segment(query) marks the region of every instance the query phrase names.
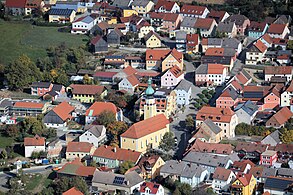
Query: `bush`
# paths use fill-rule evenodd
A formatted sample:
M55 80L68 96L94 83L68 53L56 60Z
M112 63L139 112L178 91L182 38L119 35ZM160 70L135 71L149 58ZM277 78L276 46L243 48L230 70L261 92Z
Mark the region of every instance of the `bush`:
M205 89L202 91L202 94L207 95L209 91Z
M212 96L211 94L207 94L206 96L209 100L210 98L211 100Z
M205 98L203 98L203 101L207 104L209 101L209 99Z
M206 97L202 94L198 94L198 96L201 100L202 99Z

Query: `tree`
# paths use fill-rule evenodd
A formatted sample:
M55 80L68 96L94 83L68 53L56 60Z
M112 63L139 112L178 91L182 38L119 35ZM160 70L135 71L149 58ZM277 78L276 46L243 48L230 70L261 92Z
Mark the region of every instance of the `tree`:
M54 188L55 194L61 194L66 191L73 187L75 187L80 191L85 194L89 194L88 189L88 187L86 181L81 177L61 177L53 181L50 187Z
M293 142L293 130L289 130L285 129L284 130L282 133L280 138L283 143L288 144Z
M5 131L8 136L11 137L15 138L16 137L19 135L19 130L17 126L18 125L8 125L5 127Z
M89 74L85 74L83 78L83 83L89 85L93 84L93 83L92 79L87 75Z
M56 83L61 84L65 86L68 86L69 84L69 82L68 77L64 71L61 71L58 75L55 81Z
M41 135L43 134L43 131L45 127L44 126L42 122L38 120L36 119L38 118L32 117L28 117L30 118L25 118L25 120L23 120L21 124L24 131L25 132L29 134L36 135L36 134Z
M176 187L175 192L174 190L172 194L175 195L181 195L181 193L178 187L177 189Z
M159 145L159 148L167 152L168 152L174 147L175 139L174 141L174 136L172 132L166 132L161 141Z
M110 111L104 111L98 116L97 120L98 124L103 125L107 127L112 123L114 123L116 121L116 117L114 113Z
M182 195L191 195L192 193L192 188L189 184L185 183L182 184L178 187L180 192L181 192Z
M189 129L194 129L195 127L195 122L192 116L187 116L185 120L186 127L191 128Z
M126 171L133 167L134 167L134 163L130 161L127 161L123 162L121 165L120 163L119 170L120 175L121 174L125 174Z
M0 156L1 159L7 159L8 156L6 150L5 149L1 151Z

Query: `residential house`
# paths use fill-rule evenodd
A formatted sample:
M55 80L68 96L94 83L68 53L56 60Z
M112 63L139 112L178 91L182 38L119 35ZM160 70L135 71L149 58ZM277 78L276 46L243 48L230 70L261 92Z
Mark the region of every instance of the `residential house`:
M292 79L293 70L291 66L266 66L264 71L265 81L270 82L273 77L285 77L287 82L291 81Z
M139 175L139 174L134 171L128 173L124 175L120 174L116 174L112 172L110 172L96 171L92 180L92 187L99 190L99 192L105 192L114 191L114 195L118 192L122 192L126 194L133 194L139 190L141 185L144 181Z
M197 18L191 17L184 17L180 25L180 30L186 32L188 34L193 34L197 33L196 29L195 28L195 24L197 20Z
M264 35L268 29L269 26L268 25L266 22L259 22L251 21L250 26L248 28L248 36L254 38L254 39L258 39Z
M118 72L110 72L99 71L95 72L94 76L94 80L98 81L102 83L105 83L110 84L114 83L114 75L118 74L116 73Z
M239 157L242 158L251 160L255 162L258 162L260 159L261 154L267 150L268 149L268 145L257 143L239 142L238 141L236 148L235 147L235 152L237 152Z
M160 70L163 72L168 69L175 65L177 65L182 71L183 69L183 54L175 49L169 50L171 49L148 49L146 52L146 69L149 70Z
M224 65L220 64L202 64L196 69L195 74L195 81L196 85L204 85L208 86L213 85L217 86L219 85L223 85L227 76L228 72L227 68Z
M217 24L215 20L211 18L198 18L195 23L194 27L196 30L196 32L199 32L202 37L207 37L214 36L216 31Z
M44 151L44 153L46 149L45 144L45 138L41 137L37 135L33 136L35 137L26 137L25 136L24 141L25 157L27 158L31 157L33 152L39 152Z
M198 186L200 182L202 182L208 178L208 171L204 168L200 166L195 163L185 162L183 161L169 160L161 167L160 174L163 178L167 178L168 177L174 180L178 180L182 183L186 183L194 187Z
M251 174L245 174L241 175L238 175L236 179L233 183L231 189L231 193L236 195L237 194L250 195L254 194L254 193L256 186L256 178Z
M266 127L269 127L280 128L284 127L286 122L293 116L293 113L287 107L283 107L273 115L269 119L266 123Z
M63 23L70 22L70 23L74 21L75 16L76 12L72 9L61 9L51 8L48 13L49 17L49 22L56 22Z
M243 70L239 72L234 78L237 82L244 86L246 86L250 83L252 82L252 78L247 72L245 69L241 69Z
M132 9L136 11L137 13L141 15L146 16L146 14L152 10L154 6L154 3L152 1L146 0L135 0L132 4Z
M148 21L142 20L137 24L137 29L138 31L139 29L138 38L142 39L143 38L148 34L153 31L155 31L154 27L147 22Z
M159 35L155 32L154 31L150 31L147 35L144 36L144 40L147 48L157 48L162 46L161 39L160 35Z
M226 155L224 156L207 153L193 152L189 152L183 159L182 161L190 163L194 163L203 168L207 170L209 175L212 173L214 173L217 167L222 167L228 169L233 163L235 161L239 160L238 156L236 154L232 154L227 156Z
M73 112L75 111L75 107L64 101L65 102L63 102L55 107L46 114L43 119L43 123L48 127L54 128L65 127L67 126L67 122L71 120L73 117Z
M209 13L209 9L208 11L207 7L201 6L197 6L185 4L181 7L180 13L183 17L187 17L202 18L206 18Z
M13 103L11 99L5 98L1 98L0 101L0 117L3 116L8 116L10 112L10 110L13 105Z
M160 145L159 144L166 132L169 132L169 121L164 114L161 114L154 116L141 121L134 124L125 132L121 135L120 136L120 147L124 149L128 149L137 151L145 153L148 149L156 148ZM152 125L150 127L150 121Z
M208 18L212 18L215 19L218 24L221 22L223 22L230 16L229 13L228 13L225 11L213 10L212 9L208 15Z
M118 45L119 47L121 38L123 35L123 34L118 28L114 28L114 29L109 31L107 35L107 41L108 45L112 46L116 46Z
M62 193L62 195L74 195L72 194L77 195L82 195L84 194L75 187L73 187L68 190Z
M198 126L203 123L206 119L210 119L218 126L223 130L223 137L228 137L226 138L235 137L235 128L238 123L238 119L236 114L229 108L219 108L213 107L203 106L198 112L196 116L196 126Z
M45 93L42 97L43 100L47 100L47 101L51 100L52 101L56 101L59 97L63 97L66 93L65 87L62 85L54 84L52 88L49 92L45 92Z
M102 145L95 150L92 156L93 156L93 160L94 162L99 164L100 165L105 166L109 168L118 168L120 164L127 161L131 162L135 165L138 163L142 155L140 152L137 152L133 150L123 149L121 148L104 145Z
M92 15L86 15L88 16L81 17L72 22L72 26L71 33L74 34L85 34L89 32L96 24L97 23L97 19Z
M280 143L276 145L273 149L278 152L278 159L284 160L285 159L291 158L293 155L293 149L292 144L291 144Z
M229 87L223 91L217 99L216 102L216 107L221 108L232 108L236 107L241 99L239 92L237 92L233 87Z
M86 158L94 153L95 149L94 145L90 143L86 142L69 142L67 146L66 153L66 159L72 160L76 158Z
M235 22L220 22L217 27L217 32L219 35L226 36L229 38L233 38L237 36L237 28L235 24Z
M250 27L250 21L246 16L239 14L235 14L230 16L224 21L229 22L235 22L237 29L238 34L240 35L244 35L246 30L249 25Z
M181 80L179 84L174 88L174 90L176 94L176 104L178 105L185 106L189 104L191 99L193 84L190 82L184 79L182 80Z
M66 141L58 138L57 138L51 142L47 145L47 157L50 158L62 158L63 156L63 152L67 144L66 145Z
M161 13L162 15L162 21L161 25L157 30L164 32L169 33L173 31L178 28L179 28L180 22L181 24L182 19L181 15L173 13Z
M290 32L290 31L287 25L285 24L271 24L268 29L267 33L273 38L280 38L284 39Z
M272 22L275 24L287 24L285 25L289 26L292 20L292 17L289 15L277 15L275 21Z
M94 102L86 111L86 115L85 113L86 119L85 119L86 124L90 124L96 120L100 114L106 111L108 111L114 113L117 121L122 121L123 119L123 115L121 109L117 108L113 103L109 102Z
M203 38L201 42L202 48L202 52L207 52L205 51L209 48L232 48L236 50L237 56L242 50L242 43L238 40L235 38Z
M281 100L280 105L281 107L285 107L290 106L290 102L292 98L293 94L293 81L290 81L290 82L285 88L282 92L281 95Z
M99 96L102 98L106 96L107 95L107 91L105 87L104 86L90 85L72 84L71 84L68 89L68 91L72 93L72 99L77 100L83 103L91 103L95 102L95 96Z
M176 65L167 70L165 72L162 76L161 79L161 86L164 87L173 87L177 86L180 82L180 81L184 79L184 72Z
M280 137L281 133L277 130L274 131L270 134L264 137L261 141L262 144L266 144L271 146L275 146L280 143L281 143Z
M266 179L272 176L276 176L277 174L277 169L273 168L266 167L262 166L255 166L254 168L253 166L249 172L250 174L254 174L253 175L256 179L257 180L257 184L261 184L265 183Z
M180 11L180 7L176 2L165 0L158 0L154 7L154 11L156 12L171 13L179 13Z
M258 108L257 104L252 102L252 101L249 100L243 103L239 103L234 109L234 113L235 112L238 118L238 122L241 123L252 124L252 122L257 113L259 108Z
M104 63L105 67L110 68L112 68L121 69L125 67L125 57L121 55L108 55L110 56L105 56Z
M235 175L237 175L246 174L250 172L250 171L255 165L252 161L248 160L243 160L241 161L235 161L233 164L230 169L233 171Z
M89 3L91 2L86 3L80 2L76 2L60 1L56 1L56 3L52 3L55 5L51 6L51 9L71 9L75 11L77 13L81 14L86 12L87 10L87 6L91 7L94 6L94 3Z
M155 183L149 182L145 182L143 183L142 183L139 190L139 194L142 195L164 195L164 187L163 189L162 185Z
M89 166L85 166L80 160L80 158L76 158L71 162L69 162L62 166L62 168L57 171L57 177L63 177L61 176L72 177L82 177L86 182L90 183L92 179L94 174L96 171L96 167Z
M199 35L197 34L186 34L186 52L189 53L195 53L199 52L199 44L200 40L199 39Z
M210 143L218 143L222 140L223 134L223 133L222 129L218 126L212 121L210 119L206 119L198 128L197 133L192 137L195 139L199 139L205 142Z
M108 44L104 39L102 36L99 35L95 36L95 37L91 39L91 50L93 53L97 53L108 52Z
M271 166L269 167L273 166L273 165L277 160L277 151L271 150L267 150L261 154L260 163L260 165L267 166Z
M38 101L16 101L11 108L10 112L12 116L17 117L35 117L39 115L44 114L47 110L47 103L42 103Z
M138 13L134 10L133 10L130 8L124 8L123 10L122 8L123 12L122 16L125 17L129 17L133 15L138 15ZM117 2L121 0L116 0ZM133 0L128 0L131 1Z
M124 9L122 8L126 8L130 7L133 1L134 0L114 0L112 3L112 5L116 7Z
M292 178L288 178L272 177L268 177L265 182L264 185L264 191L265 193L282 195L283 194L288 194L292 193L292 190L290 190L290 186L292 186L293 180Z
M139 86L140 82L136 76L134 75L129 75L128 77L124 78L119 82L118 86L119 90L124 90L130 94L134 94L135 91L138 86Z
M228 67L229 71L231 71L234 64L234 58L231 56L225 56L222 54L218 54L216 55L206 55L202 56L201 60L201 64L221 64L227 67Z
M224 167L217 167L213 175L212 186L213 191L217 193L223 192L224 191L228 191L231 185L231 182L236 178L235 174L231 170L223 168Z
M96 147L98 147L101 143L105 141L106 137L106 130L105 126L101 125L86 125L84 128L84 132L83 134L79 136L79 142L87 142L92 144Z
M5 8L6 13L8 13L12 15L24 15L25 11L26 0L17 1L11 0L7 0L5 5L6 9Z
M43 95L52 90L53 86L54 85L50 82L33 82L31 86L31 95L43 96Z
M262 63L263 61L268 48L267 47L261 40L257 40L256 42L251 45L248 49L246 53L246 58L245 63L251 65L255 65L259 63Z

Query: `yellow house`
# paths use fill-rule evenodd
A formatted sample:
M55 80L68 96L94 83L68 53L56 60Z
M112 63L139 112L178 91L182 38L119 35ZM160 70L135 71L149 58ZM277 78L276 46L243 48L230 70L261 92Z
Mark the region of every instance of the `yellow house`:
M117 24L117 17L111 17L110 19L109 17L108 24Z
M71 22L69 23L73 22L75 17L76 13L74 10L70 9L57 9L53 8L55 9L50 9L48 13L49 17L49 22L60 22L64 23L67 22Z
M195 139L199 139L205 142L212 143L218 143L222 140L223 136L223 130L214 123L210 119L206 119L206 120L202 122L198 128L197 133L193 136Z
M143 15L145 16L147 13L151 11L154 5L155 4L151 1L147 0L137 0L132 3L132 9L136 11L138 14Z
M164 114L160 114L158 115L157 115L134 124L125 132L120 136L120 144L121 148L133 150L144 153L149 149L158 148L159 144L166 132L169 132L169 121L165 116Z
M162 46L161 43L161 39L159 35L153 31L150 31L144 38L146 45L147 48L157 48Z
M72 93L72 99L77 100L84 103L92 103L95 101L95 97L98 95L102 98L103 98L107 95L107 91L105 87L104 86L90 85L72 84L67 89L67 91Z
M159 156L157 155L154 155L150 156L143 156L140 160L138 164L138 167L142 170L140 176L144 179L154 179L158 176L160 175L160 169L165 163L163 159Z
M123 12L123 17L129 17L133 15L138 15L137 11L130 9L124 9Z
M151 26L147 21L143 20L137 25L137 30L139 30L138 36L140 39L145 37L146 35L152 31L154 31L154 27Z
M81 159L87 156L92 156L95 150L95 148L93 144L86 142L69 142L67 146L66 153L66 159L71 160L76 159L74 158L79 158Z
M251 174L241 174L243 175L239 175L235 181L233 183L231 187L231 194L234 195L242 194L243 195L250 195L254 194L254 192L256 185L256 178Z

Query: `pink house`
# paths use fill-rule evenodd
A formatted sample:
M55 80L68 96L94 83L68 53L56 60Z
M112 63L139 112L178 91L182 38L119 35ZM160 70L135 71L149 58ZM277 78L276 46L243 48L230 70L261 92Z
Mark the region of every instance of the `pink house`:
M160 30L162 31L169 32L174 30L178 28L178 26L182 20L182 18L179 14L171 13L164 13L163 21L162 22L162 26Z
M165 72L161 78L161 86L164 87L175 87L180 81L184 79L184 75L182 70L176 65L166 71Z
M225 21L228 22L235 22L235 24L237 28L237 33L241 35L244 35L245 31L248 26L250 26L250 21L246 16L239 14L234 14L236 15L232 15L228 17Z
M52 90L53 86L53 84L49 82L34 82L33 84L32 82L31 89L31 95L43 96L43 95Z
M224 65L220 64L201 64L197 69L196 71L195 78L196 85L222 85L225 81L227 74L227 69Z
M240 101L239 96L239 95L235 89L231 87L230 87L226 89L225 89L221 95L220 95L216 101L216 107L219 108L232 108L237 105L238 102Z
M267 166L272 166L277 160L277 152L273 150L267 150L261 154L260 159L260 165Z
M272 109L280 105L280 90L282 90L277 87L279 86L276 86L270 90L264 97L264 103L263 107L264 111L266 109Z

